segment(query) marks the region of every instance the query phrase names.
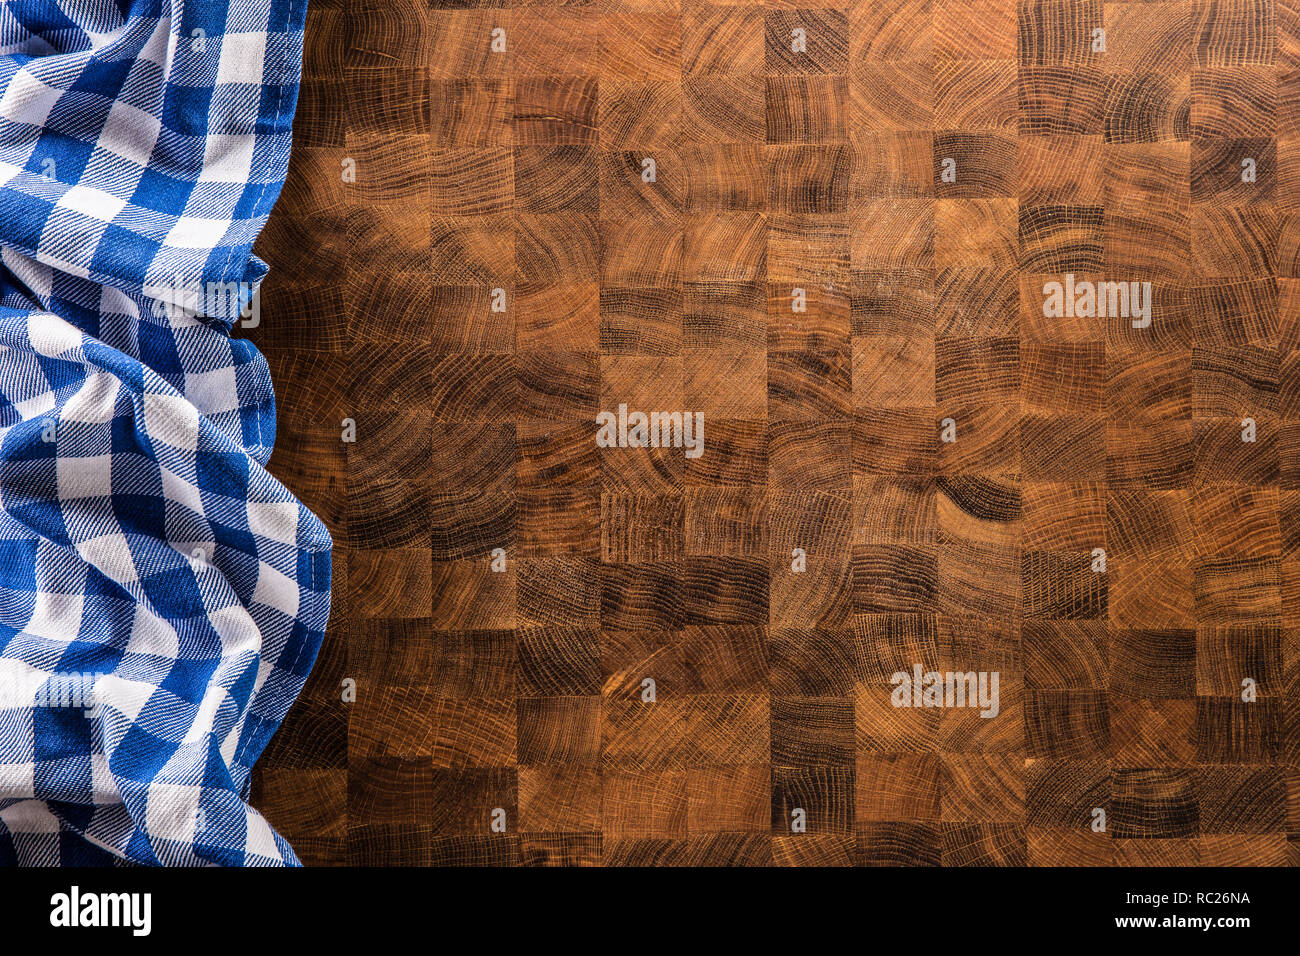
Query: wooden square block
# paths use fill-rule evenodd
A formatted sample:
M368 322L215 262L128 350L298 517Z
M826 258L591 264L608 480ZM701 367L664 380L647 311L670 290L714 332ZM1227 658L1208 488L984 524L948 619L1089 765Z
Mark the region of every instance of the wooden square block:
M1249 0L1209 0L1195 9L1193 59L1195 67L1210 67L1250 65L1272 65L1276 55L1276 15L1272 4Z
M1107 535L1107 508L1109 492L1099 483L1044 483L1034 482L1023 488L1020 531L1022 545L1032 550L1081 552L1090 553L1101 542L1111 543Z
M342 49L343 65L351 71L374 72L399 66L418 68L429 62L432 46L432 32L426 7L415 0L401 0L395 3L367 0L357 4L345 20L348 43ZM322 23L330 25L335 36L344 32L343 25L327 20Z
M681 60L683 74L757 75L764 72L764 10L756 6L735 6L710 5L683 10Z
M674 146L681 124L683 98L681 84L675 78L671 80L640 81L604 79L600 84L599 99L599 139L602 147L620 149L666 147Z
M664 628L678 627L682 624L681 583L676 567L669 564L608 564L601 567L601 604L602 622L606 627L633 629L639 627Z
M687 772L688 806L687 830L692 834L717 833L769 833L771 808L770 769L764 765L757 766L694 769Z
M573 76L597 73L597 39L599 20L580 10L532 7L509 10L507 48L511 51L513 75L517 77Z
M1104 246L1102 229L1104 213L1102 207L1072 206L1036 206L1020 209L1019 230L1020 266L1023 271L1037 273L1094 272L1101 270Z
M521 146L513 149L513 200L515 208L523 212L543 214L570 212L593 214L599 210L597 151L593 147L581 145L560 146ZM450 178L446 185L449 190L463 190L464 182ZM435 166L439 154L435 153Z
M689 178L687 169L676 151L669 149L659 149L652 151L641 150L625 151L602 150L599 155L599 210L602 220L622 220L655 219L675 222L681 215Z
M1279 456L1278 427L1275 420L1260 415L1238 419L1200 419L1195 422L1195 475L1200 481L1238 483L1264 486L1276 484L1279 477ZM1249 440L1253 425L1254 441Z
M723 418L760 420L766 418L766 394L767 362L763 353L753 351L737 352L708 349L695 349L687 352L682 359L685 403L688 407L704 414L706 419Z
M1110 767L1102 760L1077 760L1033 759L1025 762L1025 818L1027 825L1071 832L1089 831L1095 819L1094 810L1099 808L1109 813L1111 786Z
M604 838L685 836L687 831L688 807L687 778L685 771L673 770L649 773L641 772L602 773L601 828Z
M549 489L537 491L521 491L517 500L517 544L523 554L533 556L573 553L597 554L599 546L599 496L597 492L583 489Z
M599 357L593 352L555 351L539 351L524 354L518 368L518 416L557 422L593 421L599 400ZM564 389L555 389L555 382L565 382Z
M1230 207L1273 202L1276 194L1277 170L1277 149L1275 141L1264 138L1204 138L1193 142L1191 161L1191 190L1193 203L1217 207Z
M1194 29L1194 8L1188 4L1170 2L1106 4L1106 62L1110 69L1117 71L1148 70L1173 75L1190 71L1192 64Z
M685 140L710 143L763 143L767 131L765 81L760 75L747 74L734 76L693 75L683 78L682 132Z
M942 850L938 823L891 822L867 824L859 828L855 858L857 865L867 867L904 866L941 866Z
M1196 718L1197 734L1197 761L1203 763L1234 764L1268 764L1278 760L1281 746L1282 714L1281 700L1263 698L1248 704L1239 699L1198 698Z
M594 559L580 556L534 557L526 556L516 560L516 615L520 625L592 626L599 623L599 601L598 570Z
M855 818L859 825L887 821L903 822L938 821L940 816L944 763L937 755L925 754L901 755L863 755L857 761L856 785L857 799Z
M519 825L521 830L534 833L563 833L586 832L596 833L600 832L602 791L601 778L594 769L543 766L520 768L518 774Z
M878 129L915 130L934 128L934 78L931 64L925 61L901 63L860 61L853 64L850 83L851 105L851 126L855 132Z
M947 405L935 416L932 428L938 450L940 471L947 475L974 473L995 474L1013 473L1020 465L1018 406L1004 405ZM956 436L954 441L942 441L943 433Z
M1026 836L1023 827L1005 824L985 823L944 823L941 827L943 865L983 867L995 866L1022 867L1027 865L1027 853Z
M1023 819L1025 808L1025 780L1024 761L1014 756L994 754L944 756L944 766L941 817L944 822L971 823L1018 823Z
M514 255L518 278L526 282L544 283L580 283L596 281L601 275L601 240L599 224L593 215L519 213L514 218Z
M943 534L940 538L942 549L939 559L938 609L944 614L968 614L993 617L1009 616L1015 612L1019 598L1020 578L1015 568L1019 553L1015 548L974 538L961 539L954 535Z
M1107 75L1094 66L1028 66L1022 64L1019 73L1018 96L1020 136L1101 136L1105 131Z
M1220 486L1196 490L1194 497L1194 513L1197 551L1202 555L1240 556L1249 558L1264 559L1280 554L1280 547L1278 501L1276 492L1268 489L1251 489Z
M353 550L347 552L350 613L356 617L410 618L428 618L432 607L432 558L428 549L400 549L379 551Z
M1022 205L1098 205L1104 201L1107 182L1103 175L1105 158L1108 154L1100 134L1094 136L1065 134L1032 136L1022 132L1017 142L1018 150L1019 199Z
M1023 632L1026 686L1031 689L1107 689L1110 670L1106 629L1103 621L1026 621Z
M933 0L932 7L935 56L939 58L955 60L1014 60L1017 55L1017 4L1011 0Z
M1107 693L1102 691L1086 690L1037 690L1024 693L1025 746L1030 757L1072 761L1104 759L1109 751L1110 737Z
M858 688L860 706L880 717L880 707L890 707L897 716L905 718L909 713L928 714L936 718L932 731L937 728L937 715L924 709L918 711L908 708L893 708L889 695L892 691L891 681L898 671L908 669L920 661L928 671L939 667L939 642L936 617L928 612L915 613L868 613L855 615L853 634L861 682ZM859 734L859 746L869 749L892 749L869 746L873 732L861 717L857 723Z
M1167 490L1188 486L1191 482L1195 457L1191 422L1175 420L1132 425L1118 424L1113 419L1107 423L1107 480L1113 486L1138 489Z
M938 465L935 419L928 409L893 409L872 407L855 413L853 429L853 465L855 474L902 474L929 475L934 473Z
M1104 408L1107 356L1101 343L1021 343L1019 350L1020 394L1028 406L1039 411L1070 414L1099 412Z
M926 477L887 477L871 475L855 475L853 486L853 542L865 544L925 544L934 542L937 534L936 489L934 482Z
M772 772L771 822L772 834L790 834L796 821L806 828L803 832L814 835L851 834L854 828L854 771L852 767L774 768Z
M879 270L928 272L934 266L934 222L931 202L923 200L876 200L862 206L858 213L863 219L853 222L851 261L854 270Z
M879 336L859 336L853 340L853 401L855 408L924 407L934 404L935 344L932 338L902 338Z
M1091 41L1094 29L1105 26L1102 3L1098 0L1073 3L1062 0L1029 0L1018 5L1019 60L1022 66L1032 66L1097 63L1102 59L1101 54L1093 50Z
M772 564L769 590L770 622L773 627L837 631L849 626L852 604L852 584L851 565L847 560L814 556L802 570L796 571L792 566L797 559L778 558Z
M997 130L1014 134L1018 128L1018 77L1015 63L1010 60L994 60L984 61L956 60L936 63L934 74L934 112L935 128L943 130Z
M588 282L556 284L547 282L523 283L516 288L512 310L507 298L507 309L513 312L515 323L515 345L522 352L565 351L591 342L600 324L600 290L597 282Z
M778 284L786 287L777 295L790 296L789 303L795 302L794 288L804 288L805 299L809 288L813 288L811 309L804 303L805 308L814 321L819 318L834 327L833 313L838 310L844 319L838 324L847 332L847 293L849 284L851 228L847 216L833 216L810 213L798 214L774 212L768 218L768 246L767 269L770 290Z
M767 10L765 14L765 57L764 72L769 75L842 74L847 71L849 62L849 22L846 13L836 10Z
M1277 102L1276 72L1259 65L1200 69L1192 72L1192 131L1197 137L1226 138L1268 137L1276 134Z
M683 536L685 553L691 555L759 555L767 552L767 521L766 500L761 492L748 488L690 488L684 496Z
M938 561L933 549L904 546L860 545L853 548L854 612L860 614L914 612L925 610L936 599L938 584Z
M1035 867L1058 866L1114 867L1114 844L1107 833L1080 833L1031 827L1026 830L1029 865Z
M1111 703L1111 735L1115 765L1124 767L1187 766L1196 760L1197 738L1196 702L1192 699L1153 699L1116 696Z
M504 50L493 50L493 31L510 27L510 13L500 10L458 9L454 10L434 9L427 13L427 24L415 30L413 36L425 36L427 45L427 53L420 63L427 63L432 77L437 79L456 78L503 78L511 74L514 56L508 44ZM388 27L400 34L405 34L410 21L405 19ZM358 41L353 38L354 49L369 50L366 46L356 47Z
M844 76L771 76L766 79L765 95L766 111L766 140L770 143L821 143L842 142L847 138L849 114L849 82ZM859 99L854 96L855 109Z
M803 146L793 145L766 148L768 209L792 213L834 213L847 211L849 178L852 154L847 146Z
M471 145L494 144L509 145L513 140L513 84L506 80L482 79L431 79L428 85L428 106L430 138L435 145Z
M518 761L519 765L570 766L595 766L599 759L599 739L600 699L595 697L564 697L560 698L520 698L518 705L517 729L518 739Z
M933 151L935 195L942 199L1013 197L1018 193L1017 161L1018 151L1015 137L997 133L968 131L935 133Z
M852 407L851 376L851 363L847 354L839 350L789 350L769 351L766 365L768 394L767 416L773 420L820 420L830 417L848 417Z
M601 283L613 286L645 286L670 289L681 284L681 227L672 221L628 219L614 222L601 221Z
M599 338L602 354L662 356L675 356L681 353L683 334L684 298L680 290L657 288L619 287L601 287L599 291Z
M800 422L771 423L768 429L768 487L775 489L848 493L850 485L850 454L849 427L847 423L816 424Z
M1169 768L1117 770L1113 773L1109 828L1114 838L1171 838L1193 836L1199 832L1200 817L1195 774L1190 770Z
M684 481L690 486L732 486L747 487L764 484L767 472L767 438L765 426L760 422L737 420L723 420L710 423L709 441L711 446L720 452L716 455L706 455L686 462Z
M595 143L598 135L597 114L597 80L589 77L556 78L550 77L521 77L514 82L514 102L513 111L514 141L516 145L553 145Z
M341 865L347 863L347 844L346 809L348 788L346 772L342 770L320 771L297 771L260 767L255 776L254 800L260 811L268 818L274 820L277 832L289 840L304 866Z
M816 559L824 558L838 560L847 554L849 543L848 521L851 507L847 495L840 490L784 489L772 488L767 497L769 556L774 559L794 559L793 548L800 548Z
M1110 689L1118 694L1149 699L1183 699L1193 697L1196 692L1197 648L1195 632L1190 630L1141 630L1112 628L1110 638L1109 656L1112 670Z
M772 703L772 764L781 767L851 766L854 759L854 713L852 701L847 698L801 698L773 698Z
M878 61L911 61L928 59L934 48L934 30L931 19L938 14L931 0L901 0L893 4L873 4L851 10L849 16L850 55L853 61L865 60Z
M1117 559L1108 562L1108 610L1112 626L1140 629L1149 628L1177 629L1193 627L1196 622L1194 607L1194 574L1190 563L1172 554L1169 558Z
M749 282L761 277L765 270L767 248L767 221L761 214L745 213L715 213L697 217L690 217L686 223L683 241L683 279L692 282L714 281L733 282Z
M1278 628L1266 625L1222 625L1197 628L1197 694L1203 696L1239 697L1248 686L1260 696L1274 696L1279 690L1282 667L1281 634Z
M429 86L431 82L427 72L421 69L405 67L374 73L357 89L349 91L342 119L347 135L384 131L403 134L425 134L430 132L431 122ZM314 123L304 128L304 115L300 112L295 120L295 136L304 145L314 142L330 142L339 145L343 129L332 129L329 134ZM318 102L328 102L332 99L343 99L341 90L328 92L334 94L311 98ZM322 116L318 122L331 125L332 116Z
M685 559L682 575L682 596L684 603L684 619L686 623L699 625L718 624L766 624L769 599L767 564L756 559L723 559L707 556L696 556Z
M1023 474L1029 481L1104 481L1106 477L1106 430L1104 418L1097 415L1051 416L1028 415L1021 418L1020 441Z
M1186 74L1167 75L1140 70L1130 73L1112 74L1105 93L1104 106L1104 129L1107 143L1148 143L1170 141L1185 141L1190 138L1189 123L1190 84Z
M627 10L609 13L600 18L598 32L598 68L602 78L617 78L644 81L676 79L681 71L682 28L680 17L640 10Z
M682 536L683 503L680 497L619 494L603 494L602 499L601 532L602 540L602 561L626 563L669 561L679 558L682 552Z
M1245 208L1220 209L1196 208L1191 220L1193 263L1197 271L1207 276L1272 276L1277 270L1277 252L1282 222L1276 211L1268 207L1252 206Z

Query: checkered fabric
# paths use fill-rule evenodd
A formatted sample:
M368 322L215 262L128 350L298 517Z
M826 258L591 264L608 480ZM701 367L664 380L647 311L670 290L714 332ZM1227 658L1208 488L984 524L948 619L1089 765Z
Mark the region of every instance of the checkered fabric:
M232 290L245 304L267 269L250 251L285 179L301 63L304 0L0 0L0 863L297 864L291 848L246 801L252 766L301 688L319 649L328 612L331 540L321 522L264 469L274 440L274 399L266 362L250 343L230 336L237 313L215 308L208 290Z

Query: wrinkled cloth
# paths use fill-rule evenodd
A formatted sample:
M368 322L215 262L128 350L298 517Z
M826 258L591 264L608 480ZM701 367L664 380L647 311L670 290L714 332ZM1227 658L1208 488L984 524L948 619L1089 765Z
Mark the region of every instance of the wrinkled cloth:
M0 0L0 864L294 865L298 860L285 840L246 802L252 767L297 695L318 653L328 613L331 541L322 523L265 470L275 435L275 407L267 364L253 345L230 334L267 270L251 249L286 179L307 0ZM239 297L231 309L213 305L213 287Z

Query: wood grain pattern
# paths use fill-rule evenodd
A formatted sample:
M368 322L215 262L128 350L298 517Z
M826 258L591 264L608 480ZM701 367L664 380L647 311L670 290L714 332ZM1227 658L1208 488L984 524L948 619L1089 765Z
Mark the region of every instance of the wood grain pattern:
M1300 14L1283 0L904 0L729 5L690 0L596 0L582 4L312 0L290 182L256 250L273 266L254 338L270 360L281 417L272 470L325 519L336 539L334 612L320 663L256 772L255 801L308 863L459 865L1224 865L1300 863ZM706 450L598 446L594 416L619 407L704 414ZM914 668L1000 674L999 711L893 706L891 676ZM1126 314L1044 313L1045 282L1150 282L1151 324L1136 328Z

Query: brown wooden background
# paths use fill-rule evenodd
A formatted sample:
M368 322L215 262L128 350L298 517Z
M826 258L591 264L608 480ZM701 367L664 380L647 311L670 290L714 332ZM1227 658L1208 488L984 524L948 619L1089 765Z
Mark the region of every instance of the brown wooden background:
M1300 817L1300 8L1296 0L1098 3L949 0L730 5L679 0L495 6L403 0L312 0L291 180L257 251L272 264L256 339L271 361L281 414L273 471L323 517L336 538L334 612L326 644L307 689L258 767L254 800L309 863L1212 864L1296 862ZM1000 671L1001 715L891 708L888 676L913 666ZM1154 322L1042 318L1042 283L1069 271L1081 278L1153 282ZM594 414L624 401L634 409L704 411L706 452L596 448ZM794 807L808 811L808 833L789 832ZM939 421L952 417L959 441L939 443ZM1258 182L1239 181L1244 156L1257 159ZM807 289L807 313L790 312L792 288ZM790 572L792 548L807 550L807 573ZM940 181L942 158L957 160L957 183ZM1257 442L1240 441L1242 417L1257 420ZM1258 701L1240 700L1242 677L1258 681ZM1091 831L1093 807L1107 810L1108 832ZM1107 572L1090 571L1094 547L1107 549ZM789 50L794 28L806 30L807 53ZM507 290L507 312L489 310L496 287ZM657 182L641 181L643 158L656 159ZM490 51L495 27L505 28L507 53ZM340 701L345 678L358 682L355 704ZM639 699L645 677L657 682L656 703ZM343 418L356 421L356 443L341 442ZM493 808L505 810L506 833L490 831ZM508 553L505 573L489 570L496 547Z

